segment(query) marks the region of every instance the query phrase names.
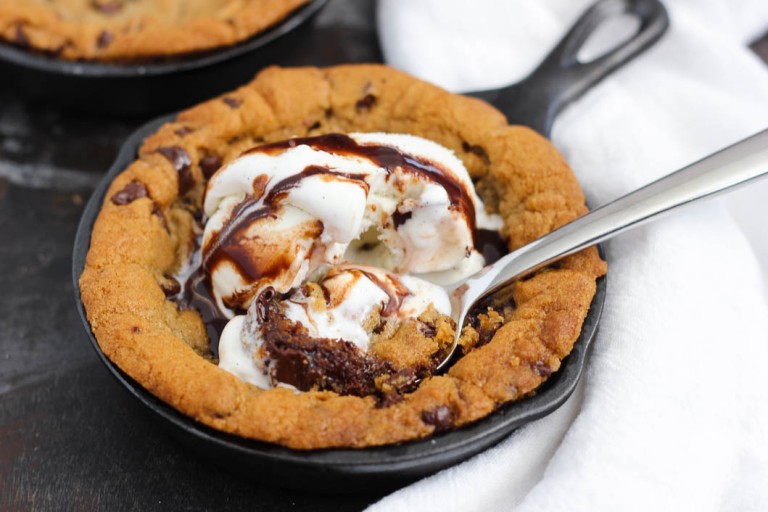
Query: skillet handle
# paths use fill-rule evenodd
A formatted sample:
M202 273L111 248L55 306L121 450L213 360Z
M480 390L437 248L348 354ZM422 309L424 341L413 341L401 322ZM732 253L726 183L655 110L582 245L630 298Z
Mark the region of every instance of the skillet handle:
M599 0L580 17L565 36L534 71L527 78L513 85L501 89L468 94L491 102L506 115L510 123L526 125L548 137L555 118L560 111L604 78L658 41L670 24L666 8L657 0ZM585 63L578 60L578 53L592 34L606 21L627 14L636 16L640 22L640 28L632 37L595 59Z

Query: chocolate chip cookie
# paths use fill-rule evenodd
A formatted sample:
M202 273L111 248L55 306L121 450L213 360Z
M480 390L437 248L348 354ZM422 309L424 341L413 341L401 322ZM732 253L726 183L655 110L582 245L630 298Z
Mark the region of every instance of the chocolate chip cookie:
M207 51L236 44L247 39L277 23L309 0L254 0L238 1L222 0L212 1L190 0L55 0L0 0L0 39L16 46L47 53L63 59L112 62L144 61L169 58Z
M528 128L508 125L503 115L482 101L453 94L382 65L349 65L330 68L267 68L248 85L185 111L145 140L136 160L111 183L95 225L80 288L90 324L104 354L141 385L175 408L205 424L225 432L300 449L376 446L421 438L479 420L502 404L529 396L558 369L578 337L596 289L596 279L606 273L606 265L593 247L571 256L518 283L475 316L463 332L461 357L443 374L428 376L410 385L392 400L368 393L351 394L314 388L301 392L283 386L266 389L245 382L218 367L205 321L206 310L180 298L179 278L199 247L202 199L208 179L221 167L256 145L329 133L378 132L414 134L450 148L463 161L487 209L503 218L502 236L511 251L587 212L584 197L570 168L552 144ZM291 326L275 324L271 327L290 338Z

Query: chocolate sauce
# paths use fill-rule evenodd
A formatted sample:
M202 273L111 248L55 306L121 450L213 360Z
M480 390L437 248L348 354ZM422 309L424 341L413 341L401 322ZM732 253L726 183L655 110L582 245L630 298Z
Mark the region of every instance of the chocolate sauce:
M403 224L412 217L412 212L408 211L409 212L401 212L397 209L392 216L393 222L396 229Z
M210 339L211 352L217 357L219 337L228 320L219 310L211 292L209 274L224 259L233 264L246 281L275 277L292 264L290 255L252 255L244 242L252 222L275 215L286 195L306 178L324 174L347 178L367 187L365 176L340 174L326 168L312 165L276 183L263 198L263 193L248 196L232 210L229 222L212 237L203 251L204 261L192 274L175 300L184 308L194 308L200 312ZM310 338L301 324L294 324L282 318L285 323L277 326L272 309L274 303L273 294L268 297L259 297L259 317L264 325L270 324L272 341L265 344L276 365L277 379L303 389L318 386L322 389L339 390L346 394L372 394L373 375L394 375L394 370L360 352L355 345L345 341ZM496 231L476 229L474 204L465 187L440 167L404 154L392 147L376 145L360 145L347 135L331 134L317 137L298 138L265 145L249 150L245 154L259 152L271 154L304 144L333 153L359 156L369 159L390 173L397 167L425 178L443 187L450 198L451 206L464 214L472 230L476 247L490 264L508 252L507 244ZM398 281L385 283L375 274L356 268L390 297L381 312L382 317L395 314L410 291ZM393 219L396 228L411 217L411 212L395 212ZM161 152L177 166L184 157L167 149ZM213 171L222 163L218 156L208 162ZM317 237L324 229L319 220L315 228ZM331 300L330 294L321 285L327 303ZM400 375L399 381L411 382ZM353 384L344 384L348 376ZM444 422L442 417L436 419L438 424Z
M228 321L224 314L219 309L211 292L209 277L201 267L197 267L182 286L181 292L171 299L179 304L180 309L194 309L199 312L206 329L209 340L209 348L213 356L218 358L218 347L221 334Z
M334 307L339 304L332 304L331 295L330 290L326 287L324 283L329 280L334 278L343 273L350 273L364 276L385 293L388 298L386 303L381 306L380 317L386 317L397 314L405 298L411 295L411 291L398 279L393 275L386 281L374 273L358 267L331 267L326 273L325 277L318 283L323 294L326 304L330 307ZM338 295L344 296L346 294L342 293Z
M223 161L222 157L216 154L208 154L200 160L199 165L205 178L210 179L213 175L221 166Z
M183 147L178 146L158 147L157 152L163 155L166 159L172 163L178 174L178 190L179 196L183 195L194 186L194 179L191 172L191 160L188 153Z
M464 186L442 168L428 161L408 155L393 147L375 144L359 144L349 136L341 134L327 134L322 136L297 138L263 145L246 151L245 154L258 152L273 154L301 145L305 145L334 154L351 155L365 158L385 169L387 173L391 173L395 168L400 167L403 171L412 173L425 178L437 184L445 189L448 195L451 207L463 213L468 222L472 233L476 232L476 224L474 203Z
M345 395L365 396L374 395L387 404L395 403L399 400L391 395L400 395L411 390L418 383L416 369L398 371L389 362L367 355L352 343L341 339L313 338L300 322L293 322L283 317L276 303L270 300L264 302L264 320L262 327L264 346L272 363L271 375L276 381L289 384L304 392L311 389L329 390Z
M358 113L369 110L376 104L377 100L376 96L372 94L366 94L365 96L356 102L355 107Z
M223 261L230 261L247 282L267 277L275 277L292 264L292 257L288 254L275 255L254 259L253 254L242 244L252 223L267 216L274 216L285 196L303 180L311 176L327 174L336 177L340 176L354 181L367 189L368 185L364 180L364 175L336 173L324 167L311 165L300 172L287 177L275 184L264 198L248 196L233 209L229 220L220 231L213 236L205 248L203 265L209 273ZM318 220L313 233L308 233L308 236L318 236L322 233L323 225Z
M360 269L355 269L364 275L383 291L387 294L388 300L379 314L384 317L390 316L398 312L403 301L407 297L411 295L410 290L406 287L397 279L390 279L391 286L382 281L376 274Z
M478 229L475 234L475 248L484 256L486 265L492 264L497 261L503 256L509 253L509 248L507 243L497 231L485 229Z

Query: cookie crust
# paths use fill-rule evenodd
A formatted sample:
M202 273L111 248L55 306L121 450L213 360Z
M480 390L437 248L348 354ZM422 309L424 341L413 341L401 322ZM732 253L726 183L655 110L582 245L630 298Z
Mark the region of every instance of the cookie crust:
M268 68L242 88L182 112L145 141L136 160L111 183L93 230L91 244L79 285L92 330L106 356L157 397L204 424L229 433L301 449L373 446L418 439L483 418L501 404L528 396L556 370L576 342L596 289L596 279L607 271L595 248L577 253L513 286L507 319L491 336L480 325L479 332L490 340L470 350L445 375L429 377L399 402L382 408L373 397L342 396L330 391L297 393L283 388L261 390L218 368L209 358L206 331L196 310L179 310L167 297L170 277L194 248L194 218L200 208L206 180L212 171L254 145L292 137L334 132L383 131L409 133L433 140L451 149L464 161L486 205L504 218L503 234L512 250L587 212L583 195L568 164L550 143L528 128L507 125L504 115L479 100L456 95L387 67L376 65L352 65L327 68Z
M181 56L202 52L239 43L277 23L309 0L256 0L211 2L199 0L59 0L55 3L42 0L0 0L0 39L17 46L47 53L62 59L113 62L143 61Z

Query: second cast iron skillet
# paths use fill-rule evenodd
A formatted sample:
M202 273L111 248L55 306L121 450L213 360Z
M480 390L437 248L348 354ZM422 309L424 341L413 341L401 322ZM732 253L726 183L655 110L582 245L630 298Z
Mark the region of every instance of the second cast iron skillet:
M559 370L531 397L503 406L487 417L473 424L423 440L376 448L299 451L229 435L204 426L175 410L146 391L104 356L90 328L80 296L78 281L84 267L92 229L107 189L112 180L135 159L142 141L174 116L167 116L143 126L125 144L112 167L92 196L85 210L76 235L73 258L73 273L77 306L90 340L102 361L124 387L152 411L180 442L217 464L244 477L299 489L329 492L355 492L396 487L460 462L495 444L519 427L554 411L571 395L583 371L588 350L596 332L606 294L606 281L602 277L597 284L597 291L577 342ZM499 106L513 122L528 125L547 135L555 116L560 110L606 76L659 39L669 25L665 10L657 0L601 0L582 16L536 71L519 84L503 89L475 94ZM578 63L576 53L593 31L608 18L628 13L638 16L641 27L633 37L591 63Z
M166 60L132 64L68 61L0 42L0 83L9 83L17 93L28 99L96 113L133 117L155 115L175 111L237 87L251 79L258 69L279 59L281 55L299 41L310 20L327 4L328 0L311 0L271 27L236 45Z

